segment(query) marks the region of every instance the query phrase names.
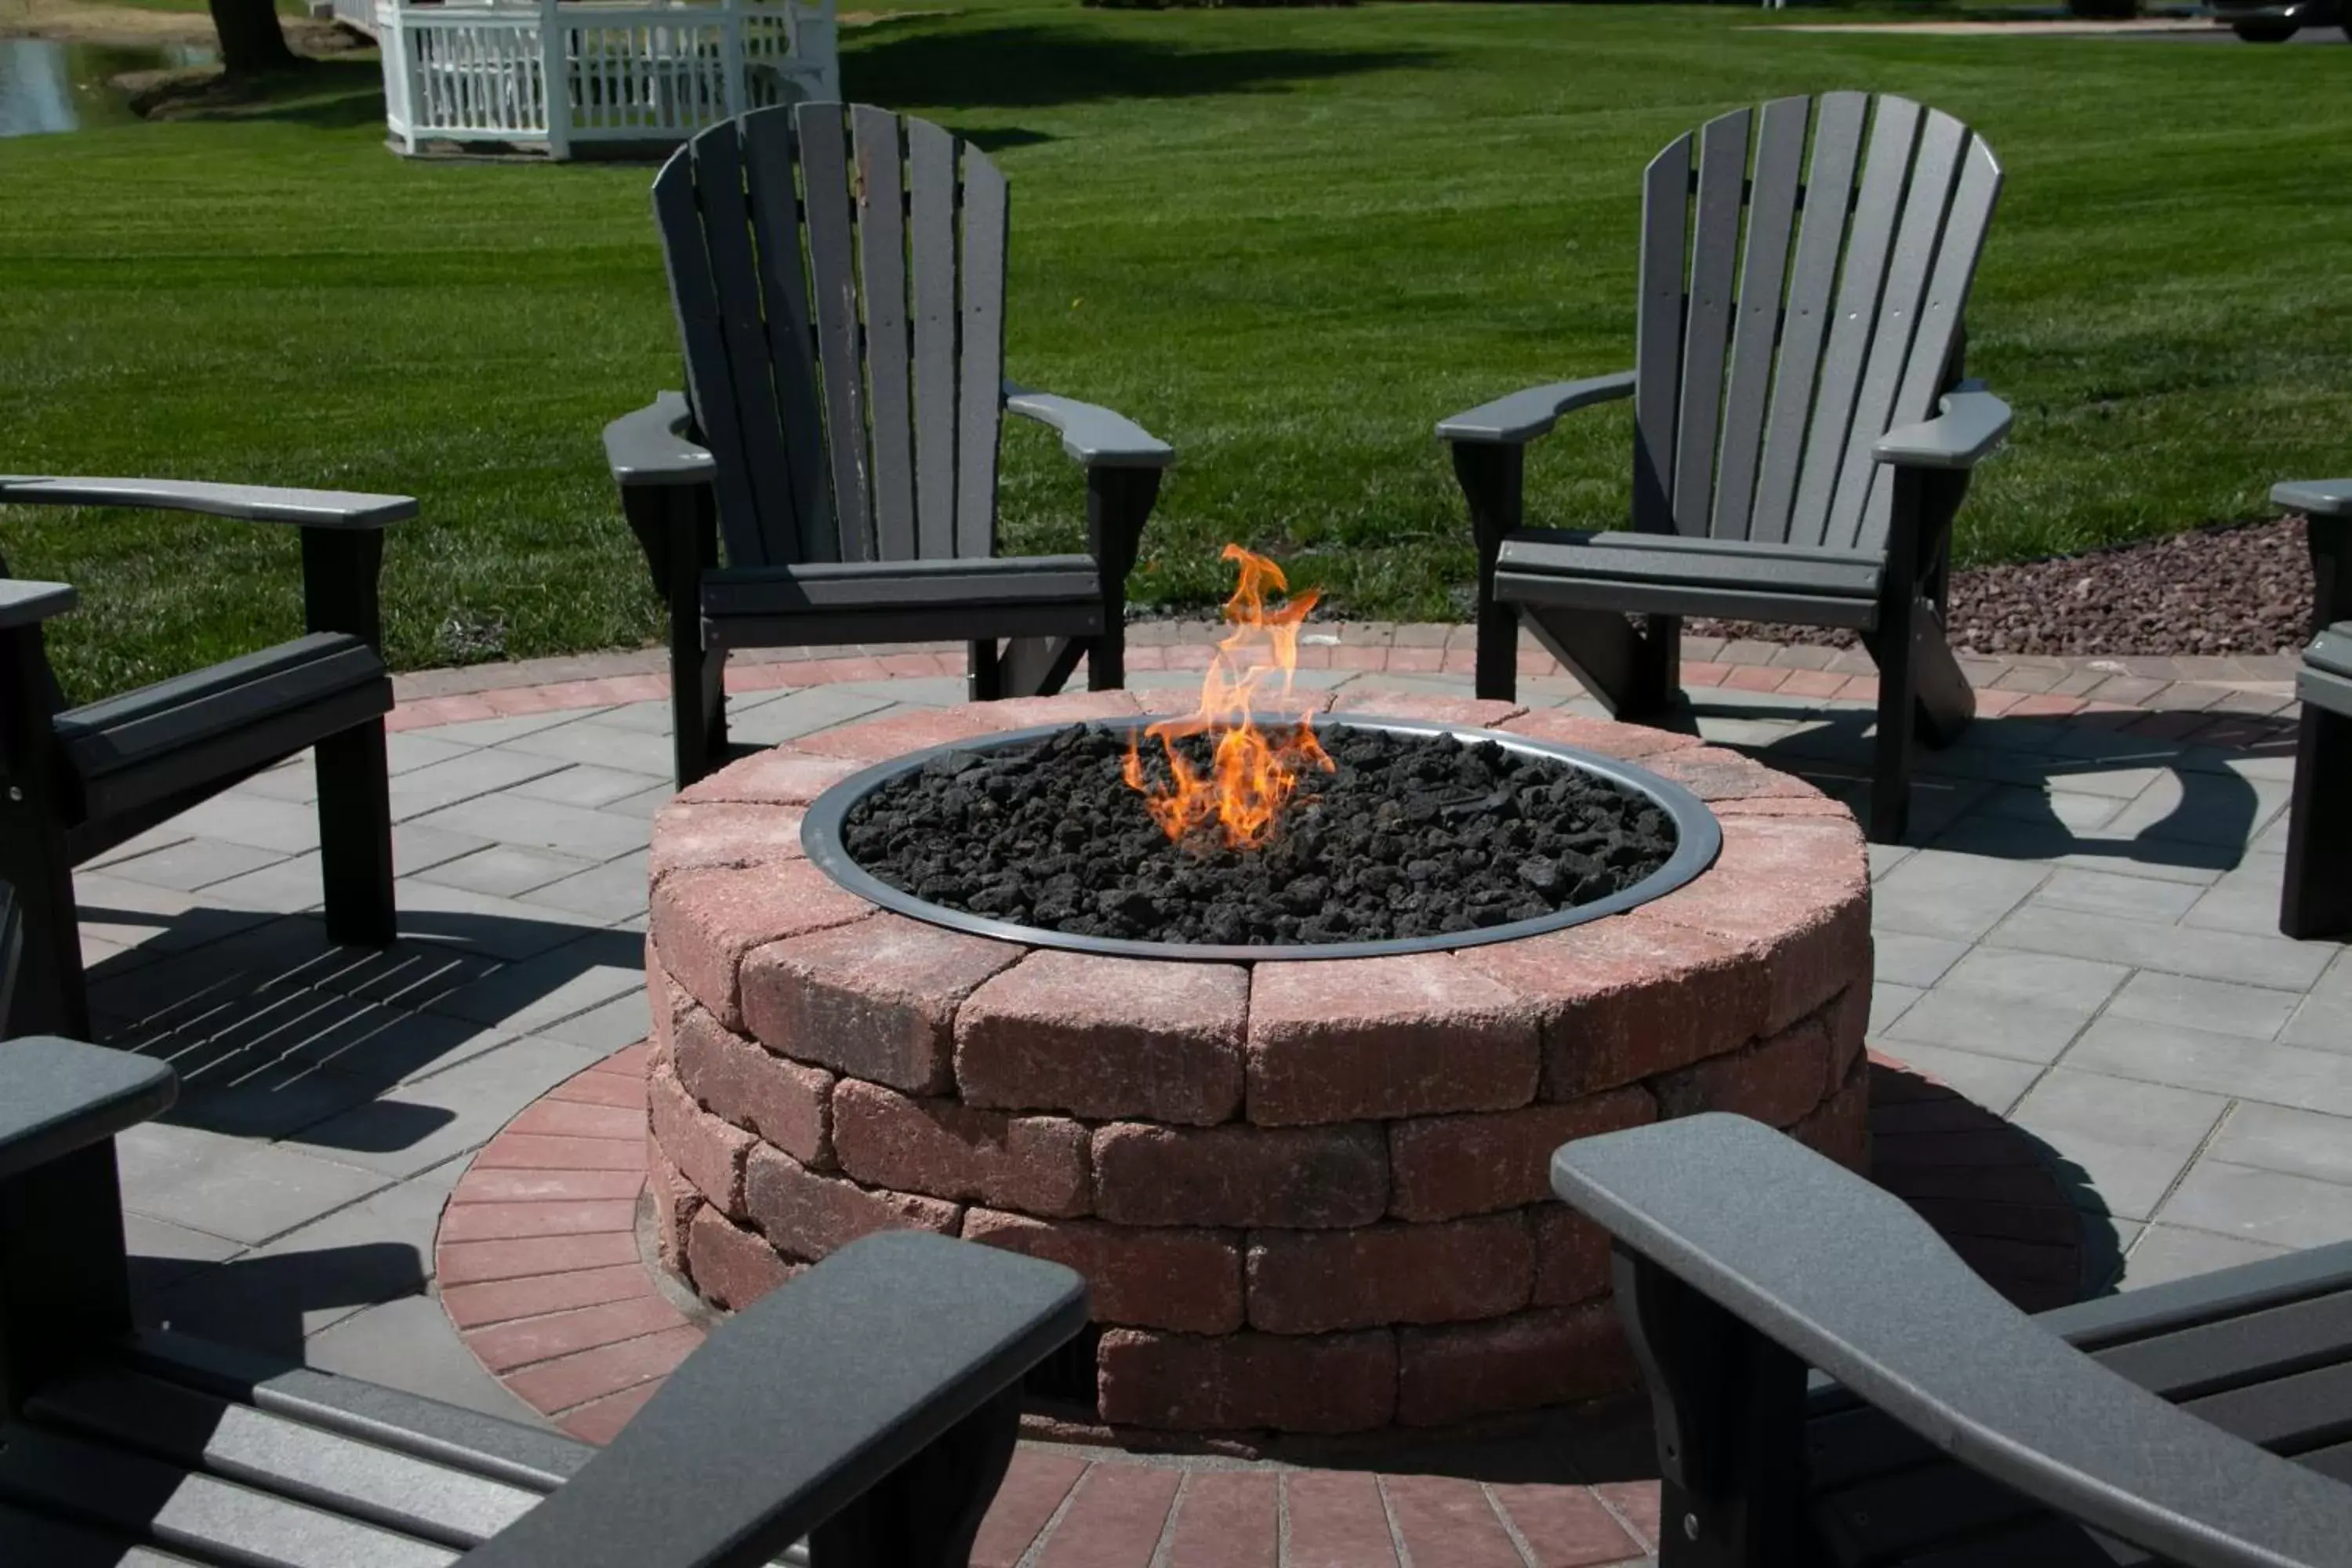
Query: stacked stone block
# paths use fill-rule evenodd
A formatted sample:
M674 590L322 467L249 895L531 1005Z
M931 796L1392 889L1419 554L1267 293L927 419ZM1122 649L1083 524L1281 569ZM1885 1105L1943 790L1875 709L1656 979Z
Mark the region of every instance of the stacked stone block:
M1622 915L1523 941L1410 956L1244 965L1129 959L1027 948L935 927L866 905L799 858L797 817L819 792L867 760L1003 728L1133 710L1120 692L906 716L814 738L738 764L689 789L657 822L648 972L656 1024L649 1113L664 1258L709 1300L738 1308L857 1236L887 1227L925 1228L1066 1263L1091 1283L1101 1420L1118 1428L1338 1432L1440 1425L1618 1392L1634 1376L1609 1304L1606 1237L1549 1195L1548 1157L1566 1140L1703 1110L1755 1115L1857 1169L1866 1162L1867 858L1851 816L1806 784L1683 736L1484 703L1476 721L1637 760L1706 798L1725 829L1718 864L1677 892ZM1398 699L1379 705L1397 717L1469 718Z

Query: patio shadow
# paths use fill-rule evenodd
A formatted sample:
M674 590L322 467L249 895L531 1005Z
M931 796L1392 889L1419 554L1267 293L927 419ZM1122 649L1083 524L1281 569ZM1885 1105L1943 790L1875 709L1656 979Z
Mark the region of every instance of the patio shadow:
M391 1089L626 994L614 974L642 970L643 935L491 914L404 910L401 941L385 950L334 945L314 916L264 917L202 907L163 920L150 944L194 946L143 961L144 948L110 959L90 972L91 995L101 1043L166 1059L181 1076L181 1099L161 1121L231 1136L299 1141L356 1153L389 1154L421 1145L457 1118L457 1110L381 1099ZM84 920L121 923L142 918L87 906Z
M205 1267L190 1277L177 1260L130 1258L135 1314L142 1326L159 1327L292 1360L300 1360L307 1333L360 1310L423 1291L426 1279L425 1263L412 1246L388 1242L371 1243L253 1256ZM157 1290L149 1282L164 1274L173 1281Z
M1958 745L1940 752L1921 749L1915 762L1913 813L1907 843L2005 859L2112 861L2224 871L2237 867L2273 811L2246 775L2221 763L2215 748L2084 726L2079 720L1978 718ZM1771 766L1802 776L1848 805L1867 824L1874 715L1858 709L1711 705L1701 700L1693 712L1719 719L1813 721L1809 729L1758 743L1726 742ZM2095 792L2116 800L2119 826L2072 826L2059 816L2050 796L2070 795L2069 781L2134 773L2170 775L2178 793L2158 816L2130 808L2111 787ZM2237 754L2255 758L2292 756L2292 734L2247 746Z

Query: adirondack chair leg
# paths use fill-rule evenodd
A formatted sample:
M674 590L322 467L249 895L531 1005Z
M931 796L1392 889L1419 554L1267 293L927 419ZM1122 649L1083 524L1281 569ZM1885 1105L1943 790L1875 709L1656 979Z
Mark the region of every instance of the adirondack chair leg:
M1662 1484L1659 1553L1661 1568L1772 1568L1797 1561L1805 1376L1801 1363L1664 1269L1620 1247L1613 1259L1615 1301L1651 1398Z
M1514 701L1517 696L1518 609L1496 598L1494 580L1497 556L1505 537L1519 526L1523 517L1524 447L1518 445L1457 442L1449 445L1454 470L1469 509L1477 554L1475 688L1477 698Z
M971 640L968 651L968 700L974 701L992 701L1007 696L999 644L995 638Z
M1004 694L1017 696L1046 696L1057 693L1067 681L1080 658L1087 656L1090 638L1033 637L1007 639L998 656L999 682Z
M811 1568L966 1568L986 1510L1007 1472L1018 1438L1020 1391L1017 1385L988 1403L810 1535Z
M1103 605L1103 632L1087 650L1089 690L1122 689L1125 680L1124 654L1125 583L1139 558L1140 535L1156 501L1162 477L1160 468L1099 468L1087 470L1087 526L1089 551L1097 563Z
M2315 581L2312 634L2315 635L2352 611L2346 596L2352 594L2352 517L2314 517L2307 521L2307 543Z
M1673 616L1644 616L1643 629L1637 631L1621 613L1525 604L1518 610L1538 639L1616 718L1632 720L1660 715L1677 706L1682 695L1678 680L1680 619Z
M385 730L377 719L316 743L315 751L325 921L331 940L341 943L384 946L396 938L396 916Z
M45 694L47 668L41 629L36 625L0 634L0 877L15 885L24 910L25 946L20 978L7 1016L0 1016L0 1037L52 1033L87 1039L90 1032L71 863L62 830L66 806L57 796L58 773Z
M109 1138L46 1163L0 1184L0 1415L14 1417L37 1386L61 1374L82 1353L120 1337L132 1328L114 1141Z
M322 740L314 747L326 924L332 941L382 946L395 939L394 882L385 736L381 719ZM353 635L381 651L382 629L378 587L383 543L380 531L305 528L301 536L307 630Z
M2352 721L2306 701L2302 708L2280 918L2282 934L2297 939L2334 938L2352 931L2352 814L2346 813L2343 803L2352 799Z
M1903 600L1908 598L1907 591L1895 603L1881 607L1881 624L1869 637L1868 645L1877 667L1878 696L1869 833L1873 842L1899 844L1907 829L1912 749L1918 708L1915 685L1913 656L1917 645L1916 623Z
M1087 663L1087 689L1096 691L1123 689L1125 686L1124 641L1124 603L1123 592L1116 603L1107 600L1105 609L1108 617L1116 613L1117 619L1107 618L1104 632L1085 644L1082 650Z
M1919 738L1931 748L1941 750L1956 742L1973 719L1977 706L1972 687L1950 650L1941 617L1930 601L1924 596L1914 603L1911 638L1914 684L1916 694L1916 722Z
M646 556L654 584L667 604L673 720L674 771L677 788L684 789L714 770L727 753L727 732L724 699L725 648L706 649L702 634L700 592L701 574L718 564L715 494L708 485L682 489L626 488L622 491L625 515Z

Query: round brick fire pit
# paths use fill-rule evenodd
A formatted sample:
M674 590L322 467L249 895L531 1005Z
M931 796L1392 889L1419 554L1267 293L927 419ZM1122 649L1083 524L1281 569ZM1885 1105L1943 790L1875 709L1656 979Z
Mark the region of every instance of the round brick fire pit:
M665 1258L709 1301L738 1307L853 1237L888 1226L928 1228L1064 1261L1088 1278L1097 1322L1095 1408L1108 1426L1187 1432L1334 1432L1440 1425L1617 1392L1633 1374L1610 1311L1606 1238L1549 1197L1548 1155L1567 1139L1705 1109L1752 1114L1851 1164L1863 1163L1870 963L1865 847L1848 813L1803 783L1685 736L1467 699L1364 698L1367 713L1498 729L1634 762L1698 795L1719 817L1724 845L1713 867L1657 900L1565 930L1459 950L1331 960L1202 963L1061 951L962 932L876 907L803 858L802 813L824 789L871 764L931 744L1048 723L1128 717L1161 694L1114 692L969 706L848 727L741 762L685 792L656 824L648 971L657 1032L651 1080L653 1158Z

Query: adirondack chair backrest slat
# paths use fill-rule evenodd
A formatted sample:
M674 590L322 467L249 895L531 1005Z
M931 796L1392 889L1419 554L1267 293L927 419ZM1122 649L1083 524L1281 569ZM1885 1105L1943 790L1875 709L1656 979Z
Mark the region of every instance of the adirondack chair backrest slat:
M1921 132L1911 180L1880 300L1877 322L1863 373L1851 426L1826 522L1823 543L1845 548L1856 542L1874 468L1871 444L1890 426L1895 395L1913 346L1920 309L1967 136L1966 129L1947 114L1929 113Z
M956 439L957 372L958 286L955 224L955 141L943 128L922 121L908 121L906 129L911 178L910 231L914 309L914 395L920 432L916 460L919 555L927 559L955 555Z
M1740 275L1742 284L1733 336L1711 533L1728 538L1745 538L1749 528L1792 230L1803 166L1809 100L1800 98L1777 100L1763 106L1757 132L1757 151Z
M781 447L782 427L772 379L765 370L766 340L756 268L744 196L740 147L732 138L717 140L704 149L704 197L709 263L717 294L737 417L752 500L762 513L793 514L789 474Z
M1956 364L1964 342L1964 306L1987 234L2000 181L2000 165L1983 142L1971 138L1952 200L1945 234L1918 316L1917 334L1887 425L1891 428L1930 417L1949 377L1945 367ZM1861 542L1883 542L1891 519L1891 478L1882 466L1873 476L1871 492L1856 539Z
M1712 121L1701 131L1689 295L1685 317L1675 467L1674 514L1680 531L1703 533L1709 520L1727 342L1736 286L1750 114L1745 110Z
M665 263L683 348L689 398L696 410L701 437L714 456L717 506L730 559L737 564L765 564L768 559L741 431L712 268L690 174L681 153L654 183L654 205L665 242Z
M1919 109L1906 100L1880 99L1846 244L1835 311L1822 361L1789 536L1795 542L1817 546L1823 542L1826 516L1848 439L1864 354L1873 326L1916 137Z
M814 339L803 254L802 224L797 202L773 199L751 204L752 236L759 255L761 296L766 314L769 374L779 390L815 386ZM827 560L836 536L824 467L824 439L818 405L809 395L779 396L795 528L783 549L770 552L775 562ZM748 190L792 192L794 180L793 139L789 116L772 112L748 117L740 126Z
M685 353L689 395L699 433L713 453L721 536L730 565L977 557L992 554L1002 397L1007 190L987 158L939 127L872 108L825 103L761 110L698 133L656 178L655 203Z
M1999 184L1998 163L1963 124L1899 98L1836 93L1728 112L1670 144L1651 163L1644 178L1635 404L1634 527L1647 531L1842 548L1883 546L1892 496L1870 450L1889 427L1929 416L1954 365L1965 301Z
M1826 94L1818 101L1803 215L1780 325L1780 347L1754 503L1748 523L1747 538L1771 542L1786 542L1819 363L1832 321L1832 300L1848 214L1844 195L1852 189L1868 106L1868 96L1855 91Z
M1007 191L1000 173L976 155L968 158L964 179L962 289L961 302L961 387L956 542L958 556L985 555L992 533L997 479L999 409L1003 364L1003 300L1007 236Z
M884 561L912 560L916 555L912 412L909 381L911 349L907 322L907 264L902 159L898 116L862 104L851 110L856 156L855 180L863 195L858 258L866 307L866 359L871 390L872 482L877 553Z
M1633 510L1634 527L1644 531L1675 532L1672 500L1682 358L1686 205L1688 200L1693 138L1686 133L1661 151L1645 169L1636 352L1635 435Z
M819 367L838 538L827 559L856 561L872 558L867 541L872 522L864 380L860 360L860 331L845 127L838 110L795 117L801 165L804 180L803 207Z

